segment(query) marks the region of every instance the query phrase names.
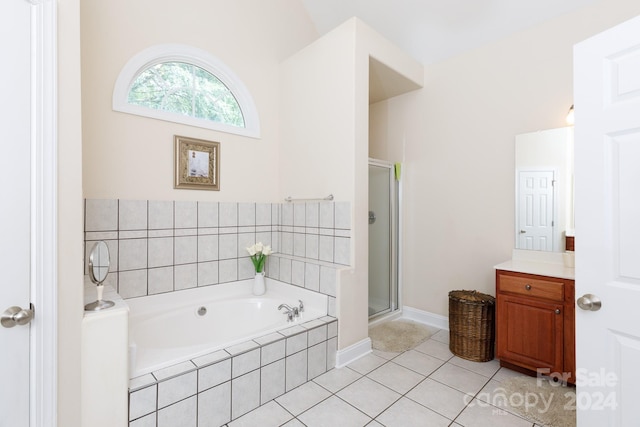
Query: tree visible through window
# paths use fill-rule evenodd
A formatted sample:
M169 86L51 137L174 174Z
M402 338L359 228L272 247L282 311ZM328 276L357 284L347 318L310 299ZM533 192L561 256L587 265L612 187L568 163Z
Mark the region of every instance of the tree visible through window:
M192 46L177 44L160 44L146 48L130 58L119 73L114 86L112 104L114 111L219 131L254 138L260 138L260 119L253 99L247 88L234 72L220 60L207 51Z
M227 86L211 73L197 66L181 62L163 62L149 67L137 76L130 88L127 101L130 104L156 109L240 127L245 127L245 122L242 111L238 102Z

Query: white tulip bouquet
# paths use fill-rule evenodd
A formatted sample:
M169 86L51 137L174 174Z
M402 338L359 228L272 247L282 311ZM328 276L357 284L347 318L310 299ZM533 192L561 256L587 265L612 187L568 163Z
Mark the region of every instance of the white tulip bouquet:
M263 272L264 266L267 256L273 253L272 248L268 245L263 245L261 241L247 248L246 248L250 255L251 260L253 263L257 274Z

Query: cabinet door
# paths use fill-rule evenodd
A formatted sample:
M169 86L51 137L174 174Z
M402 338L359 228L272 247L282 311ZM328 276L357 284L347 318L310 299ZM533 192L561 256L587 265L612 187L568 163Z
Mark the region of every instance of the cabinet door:
M497 301L497 358L534 371L539 368L546 368L553 372L563 373L563 324L564 316L562 304L556 304L523 297L499 294Z

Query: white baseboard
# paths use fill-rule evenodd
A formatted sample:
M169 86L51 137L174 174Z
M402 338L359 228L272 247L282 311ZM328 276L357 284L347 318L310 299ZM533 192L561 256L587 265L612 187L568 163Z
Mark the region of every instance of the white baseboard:
M370 338L366 338L344 349L337 351L336 356L336 367L339 368L343 367L356 360L372 352L372 347Z
M448 317L432 313L414 308L406 306L404 306L402 310L402 317L409 320L435 327L439 329L449 330L449 321Z

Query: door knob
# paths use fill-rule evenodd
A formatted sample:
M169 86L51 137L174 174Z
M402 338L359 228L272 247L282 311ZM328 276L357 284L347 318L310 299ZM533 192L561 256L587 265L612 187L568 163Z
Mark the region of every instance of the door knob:
M596 296L592 294L586 294L578 299L577 302L578 307L584 310L589 311L597 311L601 308L602 304L601 300Z
M524 230L520 230L520 234L526 234L526 231Z
M3 327L7 328L11 328L17 325L27 325L34 317L34 313L33 306L28 309L23 309L17 306L12 306L3 312L0 319L0 323Z

